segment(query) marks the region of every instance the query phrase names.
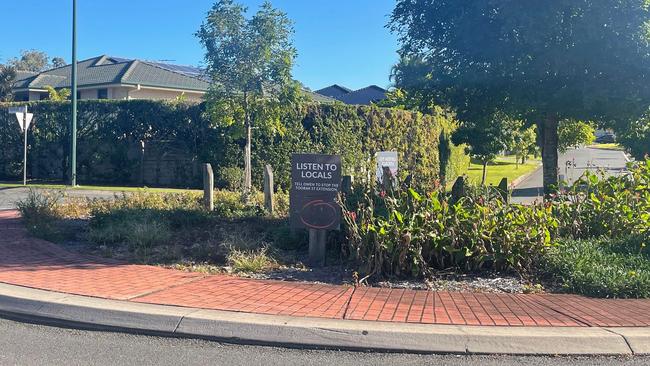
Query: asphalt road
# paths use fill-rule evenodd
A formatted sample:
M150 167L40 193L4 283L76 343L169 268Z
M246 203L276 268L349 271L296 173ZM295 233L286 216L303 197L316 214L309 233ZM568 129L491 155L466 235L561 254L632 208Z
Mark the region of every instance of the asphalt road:
M9 209L14 209L16 203L26 198L29 192L29 188L18 187L16 188L0 187L0 210ZM116 193L121 194L118 192L102 191L80 190L65 190L66 194L70 197L108 198L112 198Z
M567 151L559 156L559 174L570 184L581 177L587 171L597 172L602 170L607 175L621 174L624 170L628 161L624 153L620 151L584 147ZM543 176L541 167L533 173L515 187L512 194L512 201L518 203L530 203L536 200L542 200L543 194Z
M116 333L75 330L23 323L0 319L0 365L247 365L335 365L339 366L366 365L463 365L471 366L532 365L646 365L650 363L650 357L526 357L502 356L435 355L398 354L317 350L305 350L270 347L229 344L199 340L167 338Z

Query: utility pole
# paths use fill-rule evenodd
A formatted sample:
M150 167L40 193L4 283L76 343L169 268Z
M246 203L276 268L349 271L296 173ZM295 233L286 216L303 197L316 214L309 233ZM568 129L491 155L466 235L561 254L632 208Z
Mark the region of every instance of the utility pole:
M70 182L72 187L76 187L76 158L77 148L76 144L77 126L77 58L76 45L77 41L76 36L76 0L73 0L72 19L72 71L71 75L72 81L71 89L72 105L71 137L71 173Z

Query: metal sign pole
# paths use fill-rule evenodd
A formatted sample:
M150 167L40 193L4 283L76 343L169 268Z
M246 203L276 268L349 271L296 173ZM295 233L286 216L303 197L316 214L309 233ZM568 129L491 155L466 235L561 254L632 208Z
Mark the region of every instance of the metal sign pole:
M76 187L77 172L76 174L77 134L77 58L76 45L77 47L76 23L77 7L76 0L73 0L72 39L72 66L71 75L72 79L71 84L72 119L71 124L71 171L70 182L72 187Z
M27 132L28 128L27 121L27 113L23 113L23 120L24 142L24 158L23 179L23 185L26 186L27 180ZM27 110L24 111L27 112Z

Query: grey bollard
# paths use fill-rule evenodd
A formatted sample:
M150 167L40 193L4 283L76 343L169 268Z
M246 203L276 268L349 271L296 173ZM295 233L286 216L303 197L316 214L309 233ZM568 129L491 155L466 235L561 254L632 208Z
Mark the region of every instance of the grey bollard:
M504 177L500 182L498 186L498 190L504 203L509 203L509 199L508 184L507 178Z
M466 185L464 176L459 176L452 187L451 195L452 197L452 202L456 202L466 195Z
M382 186L384 191L389 192L393 190L394 184L394 178L391 171L389 167L384 167L381 169L383 170L382 179Z
M352 189L354 180L352 176L343 176L342 179L341 187L341 191L346 194L348 194L352 193Z
M265 165L264 174L264 205L269 214L273 215L274 211L274 180L272 167L269 165Z
M204 197L203 197L205 209L211 212L214 210L214 177L212 168L211 164L207 163L203 165L203 183Z

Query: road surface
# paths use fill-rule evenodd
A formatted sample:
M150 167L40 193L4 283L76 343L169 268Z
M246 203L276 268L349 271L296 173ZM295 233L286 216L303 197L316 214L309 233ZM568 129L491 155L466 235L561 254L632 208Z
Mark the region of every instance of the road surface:
M0 365L215 365L319 365L353 366L360 365L465 365L469 366L534 365L544 366L549 365L647 365L650 361L647 357L525 357L501 356L433 355L401 354L289 349L276 347L249 346L188 339L167 338L116 333L75 330L21 323L0 318Z
M12 209L16 209L16 203L26 198L30 188L18 187L0 187L0 210ZM108 199L113 198L115 194L121 195L121 192L102 191L80 190L66 190L69 197L78 197L101 198Z
M603 171L607 175L621 174L625 169L628 161L625 155L622 151L600 149L596 148L586 147L567 151L559 156L559 174L570 184L581 177L587 170L592 172ZM519 203L531 203L535 201L541 201L543 197L543 172L541 166L524 180L515 187L512 194L512 202Z

